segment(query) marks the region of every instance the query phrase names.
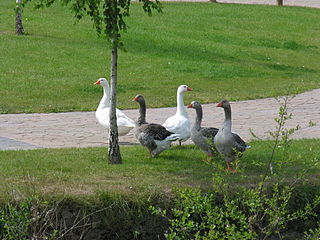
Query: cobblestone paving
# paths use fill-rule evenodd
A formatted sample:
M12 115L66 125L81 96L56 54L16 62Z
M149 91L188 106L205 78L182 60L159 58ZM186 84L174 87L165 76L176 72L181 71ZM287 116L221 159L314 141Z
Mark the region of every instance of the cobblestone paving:
M0 114L0 150L13 150L43 148L81 147L98 146L103 146L106 139L106 134L104 129L96 122L94 112L73 112L69 113L31 114ZM274 119L277 115L279 107L277 101L273 98L266 98L266 99L232 102L233 120L233 130L239 134L246 140L252 139L249 128L258 136L265 139L269 136L266 132L275 128L275 124ZM311 91L300 94L293 98L289 105L290 107L289 111L293 113L293 118L288 122L287 127L294 127L299 124L302 128L293 136L296 138L320 138L320 89ZM210 126L219 127L223 120L224 115L222 109L215 108L215 104L208 104L203 105L204 115L203 126ZM147 109L147 120L150 122L163 123L165 119L175 113L176 108L163 108L159 109ZM320 0L284 0L284 5L293 5L320 8ZM218 0L218 2L223 3L264 4L275 5L276 0ZM125 145L138 144L131 133L127 135L120 137L120 143ZM133 119L137 119L138 114L138 110L125 110L124 112ZM194 109L189 109L188 111L193 122L195 115ZM205 2L208 0L182 0L184 1ZM310 121L317 124L313 127L308 127ZM191 143L190 140L186 143Z
M104 129L96 122L94 112L72 112L68 113L30 114L4 114L0 115L0 150L15 149L52 148L75 147L103 146L106 139L106 134ZM235 102L231 102L233 123L233 130L246 140L252 139L249 129L262 138L266 139L268 136L267 131L275 129L276 125L274 120L280 107L274 98L267 98L265 99L251 100ZM301 126L301 130L294 134L294 138L320 138L320 89L310 91L300 94L291 100L289 104L289 112L293 113L293 118L288 122L287 127L293 127L299 124ZM219 127L223 121L224 117L223 110L215 107L216 103L203 105L204 117L203 122L203 126L210 126ZM162 123L170 116L175 113L176 108L147 109L147 119L149 122ZM130 132L128 135L120 137L120 143L127 145L138 143ZM136 120L138 116L138 110L123 110L127 115ZM188 109L192 122L194 121L195 113L194 109ZM313 127L308 127L310 121L317 124Z

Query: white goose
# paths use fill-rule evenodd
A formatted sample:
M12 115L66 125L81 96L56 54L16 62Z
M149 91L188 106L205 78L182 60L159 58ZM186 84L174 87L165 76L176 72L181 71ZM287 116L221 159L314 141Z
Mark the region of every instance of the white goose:
M185 105L184 107L183 96L186 91L192 91L192 88L190 88L186 85L182 85L178 87L177 92L177 110L176 114L170 117L165 121L163 125L167 130L175 133L179 135L180 136L179 140L180 146L182 141L186 141L191 136L190 125L189 117Z
M104 127L109 130L110 126L109 117L110 108L111 104L110 95L110 88L107 79L103 78L98 78L100 79L93 84L101 85L103 88L103 96L95 113L97 121ZM121 136L126 135L129 131L135 127L135 122L124 114L123 112L118 109L116 109L117 122L118 130L118 134Z

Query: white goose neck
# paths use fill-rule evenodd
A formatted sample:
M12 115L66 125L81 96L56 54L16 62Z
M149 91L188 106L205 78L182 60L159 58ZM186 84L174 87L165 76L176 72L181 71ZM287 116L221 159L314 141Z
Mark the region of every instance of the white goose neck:
M183 95L184 97L184 92L182 92L178 91L177 94L177 114L179 115L183 115L184 117L188 117L188 113L187 113L185 105L184 107Z
M110 89L107 87L103 87L103 96L98 107L99 109L103 108L107 108L110 107Z

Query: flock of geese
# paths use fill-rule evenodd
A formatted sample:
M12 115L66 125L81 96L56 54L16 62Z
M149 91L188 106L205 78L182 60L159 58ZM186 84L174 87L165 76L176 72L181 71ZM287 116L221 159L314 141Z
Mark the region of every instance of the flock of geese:
M138 95L132 99L139 104L139 117L136 122L128 117L121 110L116 109L118 132L120 136L128 134L133 128L135 137L139 141L141 145L147 148L151 156L154 157L170 147L173 141L179 141L180 144L190 138L207 156L211 157L217 152L224 156L227 164L227 170L235 172L230 163L249 147L239 136L231 131L232 126L231 113L231 108L230 104L227 100L223 100L216 105L224 109L225 119L220 129L209 127L201 127L201 123L203 114L201 105L197 100L190 103L187 107L195 109L196 113L196 117L194 125L190 129L190 123L188 113L183 101L184 92L193 90L185 85L180 85L177 90L177 109L176 114L168 118L162 125L155 123L148 123L146 120L146 103L143 95ZM110 126L109 119L109 113L111 104L110 95L110 89L108 79L101 78L94 83L103 86L103 96L96 111L96 118L99 123L108 130Z

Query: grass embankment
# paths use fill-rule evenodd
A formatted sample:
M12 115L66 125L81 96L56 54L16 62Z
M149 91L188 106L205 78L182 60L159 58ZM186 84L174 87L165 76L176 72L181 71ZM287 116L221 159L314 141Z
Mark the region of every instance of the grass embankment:
M217 171L216 166L205 162L206 157L200 150L192 146L175 147L161 154L158 158L152 159L148 157L147 151L140 146L122 147L124 165L108 165L106 159L106 148L65 149L48 149L24 151L0 151L0 168L2 173L0 177L0 192L2 197L13 189L25 194L36 193L43 195L47 194L86 198L102 192L133 198L141 198L155 194L170 194L173 189L188 186L201 188L205 190L211 189L212 183L212 174ZM297 177L301 172L305 170L305 179L309 181L309 185L319 185L319 178L320 168L319 161L320 157L319 140L299 140L292 143L291 152L288 156L279 151L275 158L274 170L276 174L275 178L282 179L291 184L296 181ZM235 186L254 186L259 182L266 169L266 164L270 156L270 149L269 142L251 142L252 148L247 151L241 159L239 173L224 176ZM216 158L214 162L225 165L224 161Z
M320 72L320 35L318 24L320 20L320 9L285 7L200 3L164 3L163 14L155 13L151 18L144 14L139 4L132 4L131 15L128 19L128 30L123 39L127 52L120 51L119 66L118 107L123 108L135 108L129 100L138 93L144 94L150 107L174 106L176 100L175 93L178 85L187 84L195 90L186 97L186 101L197 100L203 103L213 102L225 98L231 100L251 99L302 92L319 86ZM100 76L109 76L109 51L105 38L98 38L88 18L75 25L73 17L68 8L56 5L48 9L40 10L32 10L32 3L28 4L24 12L24 25L28 34L24 36L14 36L14 1L2 0L0 4L0 53L0 113L41 112L86 111L95 109L102 95L101 89L91 84Z
M269 159L272 142L264 141L250 142L252 148L246 151L239 164L239 172L234 174L221 171L220 167L225 167L224 160L217 158L213 159L213 164L206 163L206 156L198 149L193 146L174 147L164 152L157 158L152 159L148 157L147 151L140 146L122 147L124 163L120 165L109 165L106 161L106 148L58 149L46 149L23 151L0 151L0 196L0 216L7 225L0 225L0 234L18 239L24 236L28 237L32 234L45 238L54 239L53 234L60 239L79 239L85 235L84 239L165 239L164 234L168 229L168 222L166 218L154 215L148 209L150 205L167 209L169 216L173 206L174 189L188 186L201 188L204 192L211 191L213 183L212 173L217 173L230 184L226 194L236 193L240 187L257 187L265 172L267 163ZM288 211L295 211L302 210L306 204L314 201L315 195L319 194L320 154L319 144L320 140L312 139L308 140L295 140L290 146L288 155L279 147L274 159L274 175L271 180L276 183L293 185L297 188L292 191L292 197L288 206ZM302 239L303 232L310 228L315 228L320 217L309 215L305 219L291 222L285 229L284 234L293 236L285 239ZM303 172L305 177L300 178ZM314 209L317 214L319 209Z

